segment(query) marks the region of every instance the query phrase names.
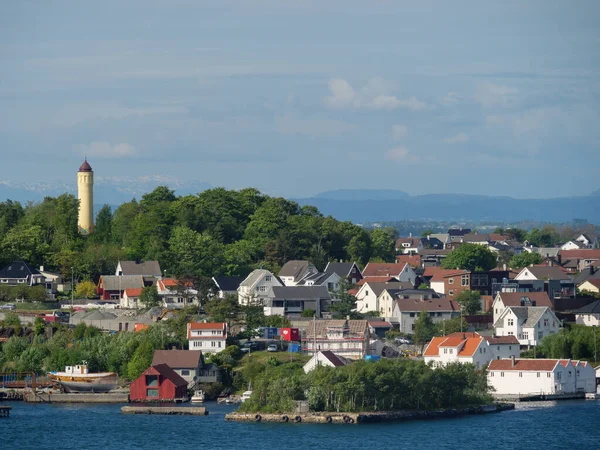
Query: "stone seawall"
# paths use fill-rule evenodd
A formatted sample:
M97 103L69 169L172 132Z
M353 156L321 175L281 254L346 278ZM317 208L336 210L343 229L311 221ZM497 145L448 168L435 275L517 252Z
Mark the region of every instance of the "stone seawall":
M157 406L154 407L150 406L123 406L121 409L122 413L127 414L138 414L161 415L197 415L201 416L208 415L208 412L205 407L179 407Z
M129 397L128 393L103 393L99 394L89 393L63 393L59 392L53 393L36 392L30 391L25 391L23 397L24 401L34 403L91 403L95 404L112 403L129 403Z
M346 424L372 423L392 421L399 421L420 420L457 417L465 415L484 414L499 412L514 409L515 405L511 403L498 403L483 406L427 411L405 411L383 412L337 413L324 413L280 414L240 413L234 412L226 415L226 420L231 421L249 422L306 423L320 423L325 424L329 423Z

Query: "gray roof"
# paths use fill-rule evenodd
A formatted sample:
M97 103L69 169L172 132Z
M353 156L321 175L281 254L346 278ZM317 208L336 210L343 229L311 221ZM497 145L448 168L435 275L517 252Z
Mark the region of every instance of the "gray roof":
M385 282L370 282L366 281L365 285L367 284L373 293L378 296L385 290L391 291L394 290L410 289L414 288L413 284L409 282L401 282L397 281Z
M313 264L308 261L304 260L292 260L285 263L281 269L278 275L280 277L293 277L295 281L299 281L306 272L309 266Z
M600 300L597 300L575 311L575 314L600 314Z
M152 365L165 364L173 369L178 369L182 368L187 369L191 369L196 368L202 365L202 352L199 350L176 350L155 350L152 361Z
M84 314L81 318L81 319L90 320L112 320L116 318L117 317L115 314L96 310Z
M142 276L138 275L125 275L121 276L111 275L101 275L102 285L102 289L109 291L116 291L128 289L140 288L144 288L144 281Z
M274 295L274 299L299 300L330 299L330 296L326 286L274 286L272 289Z
M306 327L307 338L315 337L315 332L317 338L325 338L327 335L327 331L333 329L339 329L344 330L344 334L348 337L366 336L369 332L368 320L316 320L311 325Z
M576 275L573 281L577 285L582 283L589 279L600 279L600 269L593 267L585 267L580 273Z
M269 271L264 269L256 269L250 273L240 284L240 286L252 287L261 279L267 275L275 276Z
M550 308L546 307L528 307L514 306L512 307L508 307L507 310L511 310L516 316L519 321L521 326L526 327L534 327L543 315ZM500 318L499 318L494 326L497 328L502 328L502 322Z
M313 281L314 285L319 286L317 285L322 285L327 279L333 275L333 272L323 273L318 272L307 276L302 279L302 280L298 282L298 286L306 285L308 281Z
M559 268L555 266L533 266L526 268L539 280L570 280L571 277L565 273Z
M555 247L546 248L548 247L543 247L541 248L535 248L534 252L535 251L543 256L548 256L557 257L559 253L560 249L561 248Z
M450 240L449 234L447 233L433 233L429 235L432 238L436 238L445 244L449 242Z
M134 275L151 276L158 277L162 276L162 272L158 261L119 261L121 267L122 275Z
M355 263L353 262L329 262L326 267L325 270L326 273L335 273L341 277L346 277L350 275L350 272Z
M0 278L13 279L22 279L26 278L31 275L40 275L40 272L36 269L30 266L22 260L14 261L0 270Z

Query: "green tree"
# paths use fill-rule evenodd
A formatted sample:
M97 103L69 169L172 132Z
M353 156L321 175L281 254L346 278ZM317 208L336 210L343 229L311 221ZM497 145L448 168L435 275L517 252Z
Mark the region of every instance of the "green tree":
M142 290L139 298L140 302L144 304L146 308L151 308L160 305L160 299L156 285L148 286L142 288Z
M134 352L131 359L127 365L127 375L130 380L133 380L140 376L144 371L150 367L152 361L154 350L152 345L149 341L145 341L139 345Z
M434 231L430 229L426 229L422 232L421 237L425 238L432 234L434 234Z
M512 256L509 263L510 267L514 269L520 269L527 266L533 264L533 265L541 263L542 259L540 254L536 252L524 252L520 254Z
M389 262L394 261L395 247L394 239L384 230L380 229L373 229L371 232L371 258L378 258L384 261Z
M336 298L337 300L332 301L330 309L336 319L346 319L348 316L351 319L360 319L364 316L356 311L356 297L348 293L350 286L348 282L342 279L338 286L338 290L332 293L332 297Z
M461 308L466 315L474 315L481 311L481 296L479 291L475 290L464 290L459 293L456 297L456 301L460 304Z
M14 327L16 327L21 326L21 322L19 317L15 312L9 311L4 314L4 320L3 322L5 326Z
M454 269L458 268L470 271L482 272L486 272L495 267L497 263L496 256L487 248L481 245L468 243L464 243L448 254L446 258L443 261L442 266L447 269Z
M427 283L421 283L418 287L418 289L422 290L427 289L431 288L430 287Z
M414 331L414 340L415 344L420 345L422 349L426 343L432 339L436 332L436 328L428 312L422 310L415 322Z
M306 309L302 311L301 316L302 317L307 318L311 318L315 316L316 312L314 309Z
M537 247L550 247L555 245L559 243L561 239L559 234L555 228L546 224L541 230L537 228L532 229L527 235L527 239L529 243Z
M111 242L112 238L112 222L113 216L111 207L109 205L105 204L99 211L96 216L95 227L94 233L92 236L95 242L103 243L107 243Z
M96 289L96 285L90 280L86 280L77 284L75 290L75 295L79 298L85 298L89 299L97 297Z

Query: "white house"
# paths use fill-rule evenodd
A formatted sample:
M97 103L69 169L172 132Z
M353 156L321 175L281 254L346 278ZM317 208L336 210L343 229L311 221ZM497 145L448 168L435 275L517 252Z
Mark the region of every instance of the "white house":
M416 275L410 264L406 262L395 263L377 262L369 262L365 267L362 273L363 276L366 280L370 277L383 277L381 276L394 277L399 281L415 283Z
M327 272L323 273L319 272L315 272L305 277L296 284L298 286L325 286L331 293L338 291L341 278L337 273L333 272Z
M588 279L582 283L578 285L579 290L582 291L586 291L598 294L599 292L600 294L600 278L594 278L592 279Z
M377 299L378 310L381 318L387 320L393 317L396 300L401 299L411 299L421 301L429 300L435 298L439 298L439 295L430 289L416 289L402 286L397 288L390 288L384 289Z
M575 311L576 323L579 324L589 326L600 326L600 300L597 300Z
M487 370L488 385L493 389L493 394L497 396L507 395L514 396L518 395L561 394L581 392L596 392L595 374L591 365L585 362L566 360L544 359L512 359L491 360Z
M179 309L191 304L198 304L198 291L192 287L191 283L187 282L180 283L179 281L173 278L164 278L157 281L156 283L158 294L162 301L164 306L171 309Z
M523 307L522 306L505 308L499 318L494 324L496 335L501 336L516 336L520 344L524 346L535 346L539 344L544 337L558 332L560 328L561 324L559 320L551 309L547 307Z
M371 311L381 311L381 306L378 300L384 290L394 290L412 287L414 286L409 283L402 283L398 281L375 282L371 282L367 279L363 279L362 284L355 295L357 300L356 307L356 311L363 313Z
M553 305L546 292L498 292L492 304L493 320L495 323L500 317L506 308L510 306L546 306L552 309Z
M457 332L446 336L438 337L434 337L427 346L423 354L425 363L431 362L436 366L443 366L447 364L456 362L473 364L478 368L485 367L492 359L500 359L504 355L517 357L520 356L520 350L519 343L515 337L507 337L503 338L495 337L485 337L473 332Z
M191 322L187 324L188 349L193 350L199 350L205 353L217 353L225 349L227 336L227 323L222 323Z
M569 240L571 241L568 241L562 245L561 244L560 250L575 250L587 247L582 243L578 241L574 240Z
M247 276L240 284L237 290L238 294L238 302L242 305L256 304L263 305L269 298L269 292L273 286L283 286L282 282L272 273L270 271L263 269L256 269Z
M331 351L318 351L303 367L304 372L307 373L315 369L320 366L335 367L341 367L346 365L347 361L343 358L337 355Z
M134 309L144 305L139 302L139 298L143 289L140 288L126 288L120 301L120 307L126 309Z

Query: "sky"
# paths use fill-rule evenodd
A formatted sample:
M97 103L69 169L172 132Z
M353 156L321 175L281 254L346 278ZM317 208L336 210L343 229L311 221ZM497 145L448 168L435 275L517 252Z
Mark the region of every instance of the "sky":
M586 195L600 186L600 2L596 0L413 1L303 0L204 1L198 0L40 0L0 1L0 180L37 181L70 180L86 155L97 176L136 177L156 174L236 189L252 186L274 196L305 197L331 189L398 189L414 195L430 193L469 193L527 198Z

